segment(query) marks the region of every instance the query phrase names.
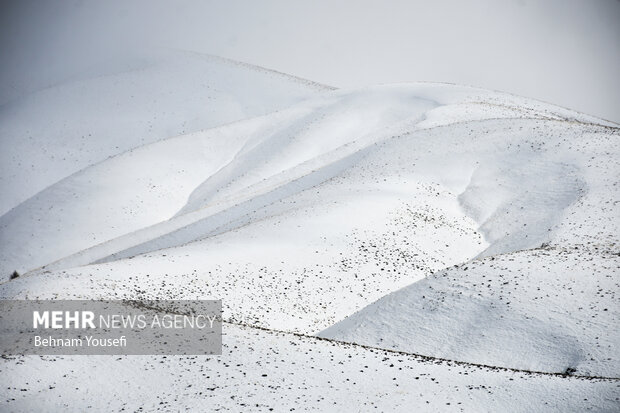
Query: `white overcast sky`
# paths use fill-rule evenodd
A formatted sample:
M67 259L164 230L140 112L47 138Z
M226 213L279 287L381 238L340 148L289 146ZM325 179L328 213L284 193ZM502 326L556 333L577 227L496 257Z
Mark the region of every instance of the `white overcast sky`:
M457 83L511 92L557 104L615 121L620 123L620 0L442 0L414 1L322 0L302 1L284 0L255 1L144 0L68 1L3 0L0 15L0 103L25 93L66 79L98 60L121 51L138 54L148 46L166 46L215 54L263 66L339 87L358 87L371 84L421 80Z

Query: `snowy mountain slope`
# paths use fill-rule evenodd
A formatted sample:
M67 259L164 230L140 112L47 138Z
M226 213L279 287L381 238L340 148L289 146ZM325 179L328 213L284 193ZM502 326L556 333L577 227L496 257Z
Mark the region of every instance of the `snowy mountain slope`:
M458 197L465 211L480 224L480 230L491 245L480 256L510 260L504 269L522 278L510 297L501 294L503 284L511 284L497 267L479 274L457 270L448 273L449 281L434 284L434 276L382 299L349 318L322 332L321 336L461 360L486 360L489 364L560 372L569 367L590 373L618 374L617 346L620 340L617 334L619 311L613 291L617 290L618 220L618 190L617 131L605 131L538 120L527 130L521 121L515 123L519 131L513 140L505 130L500 134L513 156L494 163L484 160L476 163L469 181ZM513 255L501 256L497 254L534 248L545 242L571 251L549 260L545 254L522 252L527 258L520 264ZM484 143L478 136L494 133L486 124L487 131L470 129L478 146ZM431 156L422 167L426 172L436 167L438 160ZM461 147L458 152L463 160L469 157L468 150ZM437 128L432 134L451 135L445 128ZM450 155L450 146L446 146L441 153L444 158ZM449 168L445 175L452 177L457 175ZM477 261L460 266L471 269Z
M178 51L158 51L141 58L112 62L106 67L97 67L71 81L33 93L0 106L0 189L3 195L0 199L0 215L47 187L84 168L130 149L168 137L217 126L249 117L268 113L331 89L332 88L261 68L216 57Z
M3 406L12 411L31 411L43 406L52 411L82 411L93 408L108 411L130 410L265 411L412 411L432 412L443 411L503 411L520 412L543 411L613 411L617 406L620 395L617 382L554 376L544 376L455 365L376 350L225 325L224 354L218 357L153 357L143 356L121 357L94 356L84 357L19 357L0 360L0 386Z
M320 99L282 113L276 113L262 120L249 121L248 126L232 125L224 128L222 133L214 131L220 141L226 140L226 135L236 138L240 128L251 130L239 142L244 145L232 156L226 152L212 154L225 163L216 165L217 175L213 177L205 173L206 184L199 186L190 196L189 202L174 219L163 222L160 228L148 228L141 234L130 234L131 245L142 239L148 241L157 236L164 236L191 223L203 221L216 212L225 211L239 203L239 199L219 199L202 208L205 202L195 201L210 183L229 173L243 174L249 169L255 186L249 191L242 187L244 201L273 202L273 196L286 196L296 188L284 189L281 195L267 193L291 183L315 171L319 177L309 179L308 185L314 185L329 177L329 164L356 152L361 146L348 148L341 145L353 142L359 135L378 129L382 129L403 117L412 116L416 119L427 105L420 108L393 93L383 93L392 105L402 100L400 112L384 102L378 102L370 108L378 112L382 109L388 112L384 118L369 118L367 122L357 125L354 121L365 113L342 114L336 111L335 119L323 121L325 108L359 105L369 99L368 93L356 93L353 98L348 95ZM103 179L110 179L112 183L97 184L94 188L80 186L85 179L82 172L29 201L18 210L2 218L3 233L9 236L19 231L33 234L18 246L23 249L25 243L36 244L26 249L40 254L20 258L18 253L11 255L13 251L4 251L3 264L7 269L12 266L26 270L48 263L85 248L105 241L111 236L101 235L96 225L103 226L102 230L119 236L128 232L124 226L114 224L115 214L122 220L133 220L133 217L126 218L128 211L136 211L135 202L143 203L143 199L133 199L134 204L128 206L128 200L111 195L119 191L119 175L129 183L121 190L126 193L151 191L144 177L152 159L151 151L145 148L119 160L112 160L112 167L107 169ZM109 220L85 226L80 223L71 224L85 204L100 207ZM75 244L64 249L59 245L53 250L42 247L50 242L45 233L57 238L59 231ZM160 146L164 157L168 147L174 152L179 144L189 149L189 139L168 140ZM348 121L350 130L341 127L338 134L324 135L324 128L347 119L356 116ZM104 185L110 193L109 200L119 204L112 210L110 203L101 204L96 198L105 198ZM140 165L145 169L130 181L125 171ZM42 203L60 206L54 220ZM118 251L104 245L104 255L89 259L86 264ZM62 196L67 190L74 191L81 201L66 199ZM267 164L267 171L252 171L253 162ZM297 137L298 128L305 128L316 132ZM177 160L178 169L191 170L191 165ZM101 171L85 172L90 176L102 177ZM293 152L304 153L301 159L289 156ZM266 201L262 201L255 195L267 192ZM211 167L212 157L199 160ZM42 214L49 219L42 223L36 219ZM174 182L170 182L171 192L178 192ZM195 231L191 231L189 242L196 238ZM186 199L189 194L183 192L178 200ZM334 142L333 136L339 136L342 142ZM274 152L276 156L264 155L268 151ZM190 215L186 209L197 210ZM232 142L226 148L236 148ZM256 144L262 140L266 140L265 144ZM320 145L317 136L324 140ZM131 164L123 167L123 161ZM314 151L307 151L315 145ZM274 161L270 164L263 159ZM91 219L87 215L83 221Z
M613 238L617 232L613 218L615 210L604 207L618 194L607 174L614 164L614 134L603 127L548 120L506 119L463 123L406 133L374 143L363 154L331 173L305 182L291 181L293 168L275 176L283 181L259 203L253 203L257 194L250 192L246 204L214 204L219 212L210 215L209 207L176 217L154 227L164 235L139 245L144 251L131 247L122 255L182 246L106 265L95 265L47 274L38 272L3 286L5 296L90 296L134 297L136 292L157 297L222 297L228 319L248 321L262 326L313 333L331 325L390 292L441 269L493 250L503 252L535 247L552 240L566 228L573 234L574 217L604 240L603 231ZM94 260L91 252L123 242L130 247L140 233L149 235L150 228L123 237L47 267L70 268L72 259ZM576 146L577 138L589 135L589 149ZM574 233L571 243L590 242ZM477 229L479 224L488 241L483 241ZM594 153L600 162L588 164ZM181 245L210 235L201 242ZM314 170L314 163L303 172ZM207 218L194 219L200 213ZM173 227L176 222L187 225Z
M571 114L562 109L531 102L527 106L523 100L512 96L469 88L432 84L390 85L358 91L343 91L300 104L291 109L239 124L180 138L166 140L151 148L147 146L74 175L42 192L14 211L0 219L3 237L21 242L6 242L0 254L3 272L30 270L68 256L69 258L48 268L64 268L91 263L112 256L120 258L193 241L206 236L247 213L328 179L354 163L376 144L392 137L417 130L420 124L429 129L438 109L449 122L463 122L491 118L532 116L544 119L562 116L580 118L578 114ZM207 148L211 152L201 157L190 149L193 141L198 146L206 139L218 143ZM180 157L167 160L151 173L153 162L159 162L169 152L183 151L187 159ZM491 103L483 113L462 111L467 107L481 108L478 101L486 96ZM92 214L106 216L106 221L92 221ZM167 202L150 202L162 198L164 193ZM55 248L50 248L50 236L54 238ZM451 116L445 115L450 108L455 109Z
M380 191L387 184L365 186L359 183L351 187L351 179L320 186L278 202L252 219L253 223L195 243L130 259L66 270L46 271L24 276L3 285L2 293L9 296L68 297L94 297L139 298L143 296L172 297L223 297L225 304L225 314L229 319L302 332L316 332L387 293L448 265L468 259L480 250L482 241L471 221L462 216L454 197L447 193L437 196L436 187L416 185L417 199L425 205L423 210L411 211L401 202L408 192L395 190L402 183L397 180L388 183L395 191L387 196ZM317 195L328 201L326 205L316 202ZM417 234L407 234L412 227L417 227Z
M42 265L79 250L168 219L181 209L194 188L224 165L244 143L244 138L257 130L255 120L222 128L167 139L129 151L88 168L53 185L26 201L0 218L3 269L13 268L21 271ZM100 220L93 220L93 216L105 218Z
M620 266L617 249L601 247L547 248L522 251L469 262L438 273L391 294L322 332L320 336L386 348L472 362L541 371L562 372L570 368L576 370L575 374L616 376L620 370L617 345L620 341L620 314L618 307L616 275Z
M26 275L0 284L1 298L222 298L225 320L254 327L226 323L223 357L18 358L2 360L2 392L7 408L19 411L42 405L81 409L95 398L112 409L163 408L170 410L192 408L268 409L337 410L355 405L362 410L457 410L478 411L585 410L612 411L618 404L618 310L616 302L618 257L618 127L564 109L500 93L447 85L415 84L331 92L271 114L146 145L87 168L44 190L0 219L2 271L35 269ZM286 332L313 334L463 361L560 373L570 367L585 375L606 375L609 380L511 372L462 365L316 339ZM112 398L121 389L135 396Z

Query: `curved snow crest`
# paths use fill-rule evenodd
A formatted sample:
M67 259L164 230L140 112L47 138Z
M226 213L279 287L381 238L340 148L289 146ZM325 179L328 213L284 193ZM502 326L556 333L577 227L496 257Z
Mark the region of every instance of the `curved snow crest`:
M483 164L476 167L465 190L458 197L459 203L467 214L480 224L479 230L491 245L476 257L480 257L528 249L538 246L543 242L550 242L553 237L553 228L561 222L565 210L587 192L587 185L575 164L555 161L548 156L533 153L525 160L520 158L506 159L500 164ZM528 209L527 220L523 221L514 219L524 208Z
M261 180L300 165L310 159L316 158L337 150L343 146L357 143L366 144L374 144L388 137L413 128L423 119L426 113L440 104L429 98L421 98L409 88L383 87L351 92L347 91L335 92L331 98L324 98L317 104L311 104L311 110L293 119L283 127L270 134L255 134L225 167L198 187L191 195L187 203L179 214L197 209L215 200L249 189Z

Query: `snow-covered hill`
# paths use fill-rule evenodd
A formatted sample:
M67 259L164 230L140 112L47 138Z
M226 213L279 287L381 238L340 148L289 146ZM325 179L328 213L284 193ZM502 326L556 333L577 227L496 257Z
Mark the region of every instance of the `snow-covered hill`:
M94 393L112 409L162 406L166 409L196 408L208 398L211 407L254 410L288 408L338 410L357 402L360 410L409 410L528 411L535 406L554 410L581 409L609 410L618 405L618 273L619 127L563 108L506 94L453 85L418 83L335 91L310 83L209 58L185 55L153 68L186 71L188 88L205 69L206 88L231 97L239 111L216 105L219 115L201 117L203 92L194 89L174 119L184 121L190 112L207 126L167 129L161 124L146 138L118 148L95 160L83 154L100 151L89 146L80 151L80 166L70 161L59 163L59 176L40 186L38 193L0 217L0 271L7 276L16 269L27 274L0 285L0 298L222 298L224 307L225 355L212 358L19 358L2 361L1 375L18 379L1 387L9 410L25 410L43 403L58 407L67 401L78 411L87 406ZM138 394L159 394L116 401L108 395L128 386ZM109 124L120 134L140 139L120 123ZM25 129L24 120L7 112L7 119ZM196 59L221 75L210 74L203 66L191 70ZM113 371L123 371L123 380L106 381ZM148 76L132 70L129 74L150 85ZM237 75L253 83L240 90ZM89 373L67 373L72 364ZM50 372L34 379L37 369ZM569 369L578 377L562 376ZM173 98L166 108L179 106ZM89 83L87 91L101 90Z
M196 131L271 112L330 89L330 87L257 67L216 57L180 51L155 51L141 58L124 59L112 62L106 66L96 67L70 81L26 95L0 106L0 150L2 157L0 168L0 215L47 187L84 168L130 149L169 137Z
M287 110L221 127L161 141L132 150L79 172L49 187L0 219L4 247L0 253L2 272L28 271L47 264L49 269L82 265L105 259L109 256L125 257L193 241L229 228L237 221L252 222L248 214L338 176L369 156L382 156L384 147L393 151L381 160L390 166L396 153L406 144L411 157L400 161L403 174L436 174L425 181L416 178L415 183L438 183L442 172L414 165L415 161L435 163L445 139L421 139L408 135L421 129L455 122L456 133L464 133L463 122L497 118L573 119L579 116L553 107L526 103L510 96L467 88L424 84L387 86L358 91L333 92L327 96L301 103ZM520 177L525 173L533 177L529 182L540 188L529 197L557 197L539 211L543 222L579 196L578 175L570 183L556 178L571 173L572 161L555 160L544 180L539 179L540 165L545 165L546 157L562 157L553 151L516 146L496 150L494 142L478 144L471 141L464 147L473 154L466 158L458 141L452 142L454 162L445 162L447 168L460 168L457 174L442 173L449 179L463 178L469 173L475 181L460 195L464 181L442 186L461 198L471 217L493 213L498 205L527 191ZM370 165L369 176L345 178L367 188L378 175L400 175L395 171L383 172L384 166ZM393 194L392 185L410 195L418 193L417 189L402 185L392 176L391 182L375 183L380 197ZM519 242L520 228L516 228L517 235L499 234L498 244L490 252L502 250L502 243ZM483 206L467 200L481 190L475 185L490 183ZM551 193L546 192L546 184L573 185ZM538 127L531 121L523 123L530 130L513 138L519 140ZM417 156L419 145L431 147L426 157ZM506 162L515 163L520 170L510 176ZM437 120L436 110L445 115L447 106L454 110ZM511 121L501 125L515 135ZM505 180L497 185L488 181L488 177ZM533 247L538 239L530 238L525 244ZM492 135L502 141L502 129ZM544 228L537 238L547 239ZM504 193L496 190L498 185L506 188ZM483 106L478 102L486 98L489 103ZM93 215L106 218L93 221ZM504 247L517 250L521 245Z
M438 273L387 296L322 332L320 336L346 341L469 362L539 371L560 372L572 369L578 374L606 376L616 376L620 368L617 349L620 337L617 303L617 274L620 263L617 251L601 245L593 247L550 247L494 256L460 265Z

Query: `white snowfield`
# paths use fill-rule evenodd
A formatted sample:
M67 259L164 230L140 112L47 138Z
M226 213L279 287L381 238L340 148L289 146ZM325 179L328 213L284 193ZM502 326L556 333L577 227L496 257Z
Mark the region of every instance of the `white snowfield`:
M443 84L419 83L375 86L359 90L336 90L307 81L215 58L176 52L152 57L139 68L59 85L0 108L3 193L0 238L0 298L96 298L223 299L224 311L224 354L214 357L16 357L0 362L2 403L7 411L27 411L43 406L51 410L182 410L284 411L295 410L342 411L612 411L620 408L620 309L618 305L620 129L618 125L548 104L493 91ZM14 269L23 275L7 281Z

